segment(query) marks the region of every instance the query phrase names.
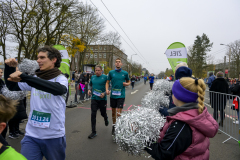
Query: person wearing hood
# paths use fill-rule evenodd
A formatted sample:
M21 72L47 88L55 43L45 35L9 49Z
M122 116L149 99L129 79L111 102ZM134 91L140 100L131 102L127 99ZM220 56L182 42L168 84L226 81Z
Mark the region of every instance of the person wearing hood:
M168 110L170 116L167 117L166 122L161 130L160 137L157 143L154 143L145 149L154 159L159 160L182 160L180 159L189 160L209 160L209 150L210 142L209 138L213 138L218 131L218 124L209 113L204 105L204 101L205 91L206 87L203 80L199 79L193 79L189 77L185 77L178 80L176 80L173 86L172 90L173 94L172 96L174 103L177 107Z
M210 89L212 85L212 84L215 79L215 75L214 77L213 72L211 72L210 71L208 80L207 84Z
M181 63L176 66L176 70L175 75L176 80L177 80L183 77L191 77L192 75L192 70L189 68L188 67L186 63L184 62L185 63ZM162 115L166 117L167 116L169 116L169 112L168 114L167 110L175 107L177 106L173 103L172 96L172 92L169 96L169 105L168 109L167 107L160 108L159 111Z
M223 121L225 117L225 113L224 111L226 106L227 100L227 96L225 94L227 94L228 94L228 88L229 88L228 84L224 78L223 77L223 72L218 72L216 76L218 77L213 81L211 86L210 91L213 91L211 92L210 93L210 103L212 108L214 109L213 116L216 121L218 120L218 111L220 111L220 120L219 125L223 127ZM218 94L223 92L224 94ZM219 93L215 93L213 92L219 92Z

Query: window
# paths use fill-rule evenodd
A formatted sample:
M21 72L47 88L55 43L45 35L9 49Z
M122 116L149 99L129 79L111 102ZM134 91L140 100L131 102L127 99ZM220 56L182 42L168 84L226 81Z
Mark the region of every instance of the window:
M77 63L77 57L75 57L75 63Z
M100 50L102 50L102 47L100 47Z
M104 53L103 56L103 58L106 58L106 53Z
M93 47L90 47L91 50L93 50Z
M95 46L95 50L98 50L97 46L96 48Z
M97 53L95 53L94 56L94 58L97 58Z
M102 58L102 54L100 52L99 54L99 58Z
M93 54L90 54L90 58L93 58Z
M97 62L97 61L95 61L94 63L96 66Z
M106 50L106 47L104 47L104 50Z
M86 54L86 58L88 58L89 54L87 52Z

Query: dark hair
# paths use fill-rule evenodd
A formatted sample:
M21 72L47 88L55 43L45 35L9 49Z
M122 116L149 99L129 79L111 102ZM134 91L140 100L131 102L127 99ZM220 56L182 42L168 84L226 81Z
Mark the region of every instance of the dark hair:
M115 61L116 63L116 60L120 60L121 61L120 57L119 59L118 57Z
M44 46L44 47L38 49L38 53L41 52L47 52L48 58L51 60L54 58L58 59L57 60L55 64L55 67L59 68L62 60L62 56L60 52L56 49L52 47L48 46Z
M95 68L100 68L102 71L102 66L100 65L96 65Z
M17 112L16 107L18 104L17 100L13 100L2 95L0 95L0 124L1 122L5 122L5 123L9 121L15 114Z

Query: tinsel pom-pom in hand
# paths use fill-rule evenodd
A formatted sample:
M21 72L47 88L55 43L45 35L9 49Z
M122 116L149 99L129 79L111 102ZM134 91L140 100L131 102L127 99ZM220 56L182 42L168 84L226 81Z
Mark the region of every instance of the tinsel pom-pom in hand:
M35 71L40 68L39 67L39 66L36 60L23 59L22 61L18 66L19 71L24 72L22 73L27 73L29 75L35 75Z
M133 110L122 113L120 117L118 118L117 119L115 127L115 138L116 142L119 146L119 150L125 151L129 154L136 156L142 156L146 154L146 153L143 148L150 146L152 142L156 142L160 137L159 138L160 132L160 130L163 126L165 122L165 118L161 116L157 110L149 108L139 107L137 107L133 109Z
M21 100L25 98L27 94L27 91L10 91L6 86L2 86L4 87L1 89L2 96L3 94L4 96L13 100Z

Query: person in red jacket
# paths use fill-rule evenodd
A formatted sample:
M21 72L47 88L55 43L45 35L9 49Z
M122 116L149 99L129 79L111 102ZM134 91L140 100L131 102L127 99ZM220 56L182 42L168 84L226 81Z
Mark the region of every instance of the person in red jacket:
M218 124L209 113L204 105L204 99L205 91L206 87L202 79L193 79L188 77L184 77L179 80L175 81L172 90L173 96L172 96L174 104L178 106L168 110L170 116L167 116L167 120L163 128L161 129L160 138L157 143L151 144L149 148L146 148L146 150L154 159L159 160L182 160L180 159L189 160L209 160L209 148L210 142L209 138L213 138L216 134L218 130Z

